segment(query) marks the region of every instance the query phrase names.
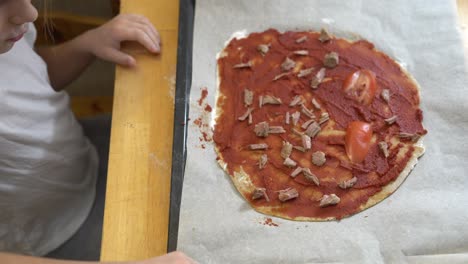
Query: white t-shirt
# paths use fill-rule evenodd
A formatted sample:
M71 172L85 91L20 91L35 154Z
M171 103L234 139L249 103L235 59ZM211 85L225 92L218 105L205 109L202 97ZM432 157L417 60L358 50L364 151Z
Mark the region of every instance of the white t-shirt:
M32 255L45 255L62 244L75 233L87 217L94 201L98 162L96 150L84 135L80 125L69 108L69 96L64 92L55 92L50 84L46 63L32 50L36 35L36 31L31 23L30 29L23 39L16 43L12 50L0 55L0 251L4 251Z

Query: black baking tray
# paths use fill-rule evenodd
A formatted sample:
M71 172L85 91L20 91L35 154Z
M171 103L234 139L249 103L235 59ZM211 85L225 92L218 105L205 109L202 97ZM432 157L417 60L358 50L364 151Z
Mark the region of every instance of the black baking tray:
M177 60L176 87L175 96L174 123L173 138L172 166L171 179L170 208L169 215L168 238L167 251L170 252L177 250L178 233L180 209L182 190L187 152L186 144L187 142L187 132L189 109L190 93L192 78L192 64L193 32L196 0L180 0Z

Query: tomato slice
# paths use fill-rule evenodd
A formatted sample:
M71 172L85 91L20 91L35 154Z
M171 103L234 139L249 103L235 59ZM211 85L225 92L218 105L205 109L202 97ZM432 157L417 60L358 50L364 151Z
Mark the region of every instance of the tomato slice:
M362 162L365 158L370 148L370 144L372 137L373 132L370 124L365 122L359 121L354 121L349 124L346 132L345 141L345 147L347 155L352 163L358 163Z
M371 104L374 98L376 91L376 81L374 72L364 69L362 70L358 70L348 75L344 81L343 85L343 89L346 94L351 98L362 104L367 105Z

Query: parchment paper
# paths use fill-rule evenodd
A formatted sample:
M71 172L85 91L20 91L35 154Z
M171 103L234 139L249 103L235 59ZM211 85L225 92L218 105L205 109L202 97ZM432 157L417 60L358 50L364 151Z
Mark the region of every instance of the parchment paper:
M405 1L343 1L197 0L194 38L193 79L190 114L192 121L203 115L202 106L197 105L201 87L208 87L207 103L214 107L216 88L216 56L232 33L239 30L262 31L271 27L283 30L317 30L325 26L338 35L353 31L374 43L376 47L401 62L420 84L425 126L429 132L424 141L426 153L400 188L391 196L368 210L338 222L295 222L272 217L275 226L261 224L266 217L254 211L237 192L229 178L216 163L212 143L206 143L206 149L201 148L199 128L191 123L189 127L188 154L181 210L178 248L202 263L468 263L468 172L467 168L468 96L467 77L462 42L457 26L455 1ZM211 118L205 115L205 123Z

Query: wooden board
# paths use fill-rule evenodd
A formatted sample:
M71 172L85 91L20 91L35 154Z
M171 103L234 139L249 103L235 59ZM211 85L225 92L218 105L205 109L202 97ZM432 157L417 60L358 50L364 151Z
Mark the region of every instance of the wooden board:
M167 244L170 185L172 139L173 131L173 94L176 63L178 20L179 0L121 0L121 12L143 14L151 20L160 32L163 44L161 56L151 55L141 48L130 47L131 53L136 57L138 65L134 70L117 67L116 74L108 176L101 256L101 261L118 261L142 259L166 253Z

